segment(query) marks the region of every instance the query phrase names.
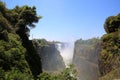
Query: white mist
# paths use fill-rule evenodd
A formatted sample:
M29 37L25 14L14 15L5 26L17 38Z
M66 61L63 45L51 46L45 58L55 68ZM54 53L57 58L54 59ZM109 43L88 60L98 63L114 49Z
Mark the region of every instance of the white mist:
M63 59L66 66L67 68L68 65L72 63L73 53L74 49L74 45L71 43L59 43L57 44L58 48L58 49Z

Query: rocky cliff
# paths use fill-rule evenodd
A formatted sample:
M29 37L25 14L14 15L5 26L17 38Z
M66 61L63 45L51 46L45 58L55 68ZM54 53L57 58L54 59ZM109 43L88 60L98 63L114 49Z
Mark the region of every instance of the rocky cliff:
M36 48L38 52L41 57L42 63L42 67L43 71L52 72L58 72L64 69L65 67L65 66L62 56L60 54L59 49L58 51L57 47L58 49L57 42L49 42L44 39L40 39L42 40L37 40L35 41L36 43L35 42Z
M98 80L98 73L99 75L98 66L98 58L100 50L100 48L99 39L95 38L87 40L83 40L81 39L76 41L75 43L74 52L73 59L73 63L78 73L78 78L79 76L80 80Z

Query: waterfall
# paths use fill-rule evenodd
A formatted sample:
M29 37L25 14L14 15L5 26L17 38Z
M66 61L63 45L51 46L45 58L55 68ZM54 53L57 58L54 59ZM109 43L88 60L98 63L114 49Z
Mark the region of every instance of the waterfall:
M72 63L73 53L73 51L74 47L72 43L56 43L56 46L60 53L60 55L61 55L66 66L66 67L70 64Z

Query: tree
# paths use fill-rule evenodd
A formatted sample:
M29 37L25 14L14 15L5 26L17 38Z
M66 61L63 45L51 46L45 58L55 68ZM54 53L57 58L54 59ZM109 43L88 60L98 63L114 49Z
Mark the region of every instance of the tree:
M108 33L110 33L118 31L120 28L120 14L116 15L118 16L111 16L106 19L104 26L105 31Z
M1 48L0 55L0 67L2 66L5 71L6 69L6 71L11 69L11 67L15 67L14 66L20 70L22 72L26 71L26 66L29 70L29 67L31 71L28 70L28 72L32 73L36 78L42 71L41 64L41 60L37 52L32 43L33 42L28 39L30 28L31 28L35 27L35 23L37 23L41 17L42 16L37 16L36 9L35 7L30 7L26 5L21 7L17 6L13 9L7 9L5 4L4 3L0 1L0 34L0 50ZM13 45L17 44L16 45L16 46ZM25 67L25 71L24 69Z
M42 72L41 61L41 60L38 54L37 53L37 52L32 43L33 42L28 39L30 28L34 28L35 26L34 22L35 23L39 22L38 21L41 17L42 16L37 16L36 9L35 7L30 7L26 5L26 6L21 7L17 6L15 6L17 7L13 9L14 13L18 14L17 15L16 20L18 20L14 22L16 23L14 26L15 30L16 28L16 33L21 37L23 46L26 48L27 52L25 56L27 61L29 65L33 75L35 76L33 77L37 77L37 75L38 75Z

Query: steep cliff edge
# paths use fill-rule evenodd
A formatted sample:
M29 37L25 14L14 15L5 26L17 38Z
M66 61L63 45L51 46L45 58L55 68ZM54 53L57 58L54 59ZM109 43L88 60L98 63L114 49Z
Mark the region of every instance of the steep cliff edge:
M73 64L75 67L78 73L78 77L82 80L98 80L98 73L99 75L98 66L98 59L99 53L101 48L99 43L99 39L95 38L87 40L83 40L81 39L76 41L75 44L74 51L73 60Z
M42 40L33 40L37 50L41 58L42 62L42 67L43 71L50 72L58 72L64 69L65 69L65 64L61 55L60 54L59 49L58 51L57 47L58 49L57 42L49 42L44 39L40 39Z

